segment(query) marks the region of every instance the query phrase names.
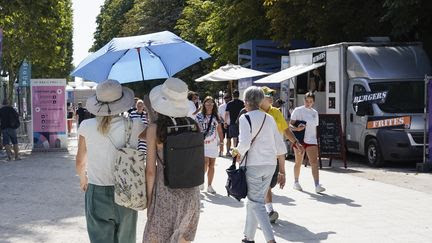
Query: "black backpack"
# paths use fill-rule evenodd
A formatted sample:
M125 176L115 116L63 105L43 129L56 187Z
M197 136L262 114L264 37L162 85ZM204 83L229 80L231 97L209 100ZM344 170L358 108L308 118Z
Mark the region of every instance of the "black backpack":
M198 186L204 183L204 141L203 136L194 120L188 117L183 118L171 118L174 124L167 127L167 137L164 143L163 156L164 154L164 169L165 185L173 189L182 188L190 188ZM188 125L177 125L178 119L184 119Z
M9 127L13 129L18 129L20 126L19 114L14 110L16 109L11 108L11 111L14 112L10 114Z

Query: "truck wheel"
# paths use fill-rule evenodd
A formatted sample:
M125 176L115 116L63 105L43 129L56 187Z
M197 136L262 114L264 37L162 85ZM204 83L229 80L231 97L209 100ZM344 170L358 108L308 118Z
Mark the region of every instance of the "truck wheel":
M379 167L383 165L384 163L381 152L381 149L378 142L375 138L372 138L368 140L366 148L366 154L368 162L369 165L375 167Z

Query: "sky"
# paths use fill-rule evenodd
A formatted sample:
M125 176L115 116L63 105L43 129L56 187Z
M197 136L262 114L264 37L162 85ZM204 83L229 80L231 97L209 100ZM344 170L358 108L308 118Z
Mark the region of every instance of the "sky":
M72 0L73 16L74 27L73 40L73 46L74 50L73 55L73 63L75 67L89 54L88 51L93 43L93 35L96 29L96 16L99 14L101 5L104 3L104 0Z

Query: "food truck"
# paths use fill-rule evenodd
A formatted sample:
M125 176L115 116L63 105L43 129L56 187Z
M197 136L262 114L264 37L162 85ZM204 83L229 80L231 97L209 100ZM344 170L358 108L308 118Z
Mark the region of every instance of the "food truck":
M340 114L344 138L347 150L365 156L369 164L373 166L381 166L386 161L396 161L421 160L423 156L424 118L423 119L424 106L425 74L431 74L430 62L420 43L363 42L341 43L307 49L291 50L289 56L289 68L254 82L260 84L280 82L285 83L289 88L288 103L293 107L302 106L305 93L309 91L314 91L316 99L314 108L321 114Z

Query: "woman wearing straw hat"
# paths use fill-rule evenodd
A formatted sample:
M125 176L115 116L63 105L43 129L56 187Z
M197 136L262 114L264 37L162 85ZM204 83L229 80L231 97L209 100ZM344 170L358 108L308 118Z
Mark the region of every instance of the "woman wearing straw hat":
M85 193L85 209L88 233L91 243L130 242L136 242L136 229L137 211L114 204L114 189L113 166L116 158L117 148L125 145L125 128L127 121L119 114L128 110L134 103L134 92L128 88L122 87L118 81L114 80L107 80L96 86L96 95L88 98L86 106L89 111L97 117L82 122L78 130L79 139L78 144L78 150L76 158L76 166L77 172L80 178L80 187ZM134 119L132 129L131 146L137 148L138 136L145 128L142 122L138 119Z
M176 118L177 125L187 125L186 121L189 110L189 103L187 97L188 89L186 84L178 78L169 78L164 83L152 89L149 96L153 110L157 113L157 118L155 122L148 127L146 132L147 148L146 176L147 188L147 199L148 205L147 214L148 218L145 227L143 239L143 243L154 242L172 243L193 241L196 233L199 218L200 206L199 187L188 188L184 189L171 189L164 185L163 156L163 143L167 136L167 126L171 126L172 122L171 118Z

